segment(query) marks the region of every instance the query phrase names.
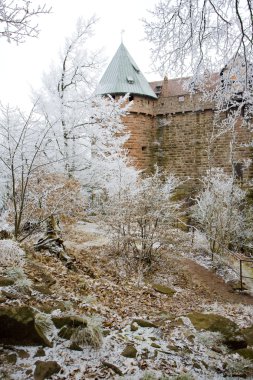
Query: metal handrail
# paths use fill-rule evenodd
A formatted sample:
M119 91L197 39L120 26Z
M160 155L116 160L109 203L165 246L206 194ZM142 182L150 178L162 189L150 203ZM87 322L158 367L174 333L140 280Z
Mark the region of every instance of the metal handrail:
M248 258L249 259L239 259L240 264L240 268L239 272L240 276L240 280L241 292L243 289L243 278L245 278L252 279L253 281L253 277L247 276L243 276L243 270L242 263L245 262L249 262L253 264L253 257L252 259Z
M253 279L253 277L243 275L243 270L242 263L244 262L248 262L253 263L253 258L248 257L242 254L243 253L234 252L230 250L226 247L221 245L225 252L238 260L239 260L239 274L238 272L235 268L231 267L228 263L224 261L220 255L219 254L219 259L223 261L224 264L232 270L238 275L239 275L240 285L241 291L243 291L243 278ZM177 227L175 228L178 228L178 222L179 222L187 227L192 233L192 245L193 243L194 237L194 233L195 231L199 231L197 227L188 224L177 218ZM214 254L212 251L212 261L214 257ZM207 238L213 240L213 238L208 236L207 237Z

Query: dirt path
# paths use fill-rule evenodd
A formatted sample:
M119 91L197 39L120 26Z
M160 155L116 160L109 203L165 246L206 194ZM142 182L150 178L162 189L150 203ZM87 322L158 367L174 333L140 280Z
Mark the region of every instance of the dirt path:
M104 244L106 247L107 240L104 232L93 223L83 223L70 230L67 237L67 246L76 257L78 261L80 271L84 273L93 273L94 280L90 285L90 292L97 297L97 301L123 317L137 315L158 315L164 312L176 315L184 315L194 310L202 311L205 305L210 305L216 302L224 304L243 305L253 305L253 296L234 291L230 285L225 283L221 277L190 259L183 257L176 252L165 252L160 265L149 275L144 275L142 286L137 286L137 282L134 276L121 276L119 267L115 264L115 258L109 255L107 249L102 249ZM177 291L172 298L151 289L154 282L166 285Z
M253 305L253 297L247 294L242 293L233 291L231 285L225 283L223 279L214 273L201 266L192 260L183 258L184 259L180 259L180 266L182 271L188 273L191 278L192 283L202 287L204 291L207 292L209 297L214 299L214 301L219 301L233 303L240 303Z

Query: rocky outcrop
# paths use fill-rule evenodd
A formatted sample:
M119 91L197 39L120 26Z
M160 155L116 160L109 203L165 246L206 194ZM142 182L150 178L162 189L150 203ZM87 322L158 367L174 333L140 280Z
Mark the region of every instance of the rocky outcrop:
M39 322L40 318L38 319L39 311L31 307L25 306L10 306L0 305L0 344L23 345L41 345L48 346L52 347L52 341L48 338L47 333L43 328Z
M69 315L65 314L67 315L55 316L54 317L53 315L52 320L54 324L57 328L62 328L63 326L74 327L87 327L87 320L84 318L80 316L74 315Z
M239 328L236 323L225 317L219 315L213 314L207 314L195 312L195 313L188 314L188 316L194 326L198 330L207 330L213 332L219 332L223 337L222 343L232 350L242 349L247 347L248 344L246 339Z

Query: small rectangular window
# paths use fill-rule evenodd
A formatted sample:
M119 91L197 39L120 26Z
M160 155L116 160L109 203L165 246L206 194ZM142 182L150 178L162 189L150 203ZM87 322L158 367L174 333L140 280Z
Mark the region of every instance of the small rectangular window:
M127 76L127 82L130 84L134 84L134 80L133 77L129 76Z

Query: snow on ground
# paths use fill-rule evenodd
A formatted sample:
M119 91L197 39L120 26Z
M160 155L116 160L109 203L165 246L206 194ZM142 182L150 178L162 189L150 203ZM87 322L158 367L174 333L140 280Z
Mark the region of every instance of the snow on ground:
M65 268L59 260L43 253L37 263L37 267L47 269L48 274L54 275L58 282L53 286L54 292L50 295L44 295L36 291L32 291L32 296L39 304L44 300L46 304L54 300L72 304L71 312L78 312L73 305L80 310L90 310L94 315L98 314L102 319L102 327L104 336L102 347L96 350L85 345L81 352L69 348L70 342L56 336L53 348L44 348L45 356L36 356L38 347L17 346L13 347L6 347L0 346L0 359L17 352L17 362L13 364L3 361L2 371L5 367L11 373L9 379L16 380L33 379L36 360L55 360L62 368L61 372L52 376L52 380L66 379L71 380L111 379L140 380L144 374L153 373L157 379L163 375L191 374L195 380L228 379L240 379L237 375L243 372L248 367L252 367L252 363L244 359L236 353L231 353L221 342L221 336L217 333L196 330L187 316L187 306L184 302L184 312L173 318L168 312L159 328L151 327L138 327L134 332L131 326L135 312L139 312L137 317L149 320L155 314L162 320L162 312L154 309L160 303L164 309L170 302L176 309L180 298L184 297L187 292L192 292L192 305L198 307L196 301L202 295L200 287L193 287L194 294L188 282L182 282L180 286L174 285L176 292L172 298L168 299L166 295L154 294L149 284L137 289L123 282L119 283L117 277L113 278L109 272L110 262L103 261L100 268L93 268L104 271L94 277L80 272L72 273ZM103 257L98 255L99 248L106 244L107 238L106 233L96 223L80 222L73 229L77 240L70 237L66 243L66 247L71 246L82 254L84 249L85 260L79 259L80 265L84 263L91 266L98 265ZM201 310L208 313L216 313L229 318L243 328L252 325L253 306L236 303L220 302L210 302L211 298L208 303L201 306ZM206 243L200 235L191 247L191 238L183 250L182 256L196 261L207 269L212 270L213 265L207 252ZM123 316L115 306L125 307L123 303L128 295L130 303L132 291L132 306L134 298L138 309L129 308L127 315ZM166 280L169 284L178 281L178 277L185 272L173 272L173 268L169 266L166 270ZM136 357L130 358L122 356L122 352L128 344L134 346L136 350ZM79 280L85 281L89 294L78 293L80 285ZM123 376L117 375L114 370L108 367L108 363L115 366L122 372ZM26 357L19 357L18 350L22 350L27 353ZM148 308L146 313L141 312L143 305ZM14 304L16 300L9 300L8 304ZM108 303L113 296L115 303ZM104 288L104 298L100 297ZM95 250L86 250L87 246ZM179 264L179 270L185 270ZM51 314L59 314L58 310ZM159 278L158 271L155 277ZM84 270L85 266L79 269Z
M28 353L29 357L18 360L14 367L16 371L11 375L11 379L16 380L32 379L36 360L54 360L62 367L62 371L51 378L56 380L65 379L83 380L96 379L118 379L122 377L109 370L103 363L109 363L115 366L125 375L124 379L140 380L146 371L161 376L165 374L175 375L184 373L191 374L197 380L225 379L230 374L230 379L238 379L233 375L240 366L250 366L249 362L244 360L237 354L229 354L225 347L220 344L221 339L219 333L203 332L197 332L188 318L182 317L180 326L172 329L168 329L162 332L156 328L143 328L139 327L137 331L132 332L129 325L120 330L109 331L109 335L104 338L103 346L97 350L85 346L82 351L69 350L69 341L60 341L51 348L44 348L45 354L42 358L36 356L37 347L18 346L15 350L22 350ZM133 344L137 351L137 358L127 358L121 355L127 344ZM224 363L226 363L226 376L223 375L224 369ZM217 353L212 347L218 346ZM27 373L32 369L31 374Z

